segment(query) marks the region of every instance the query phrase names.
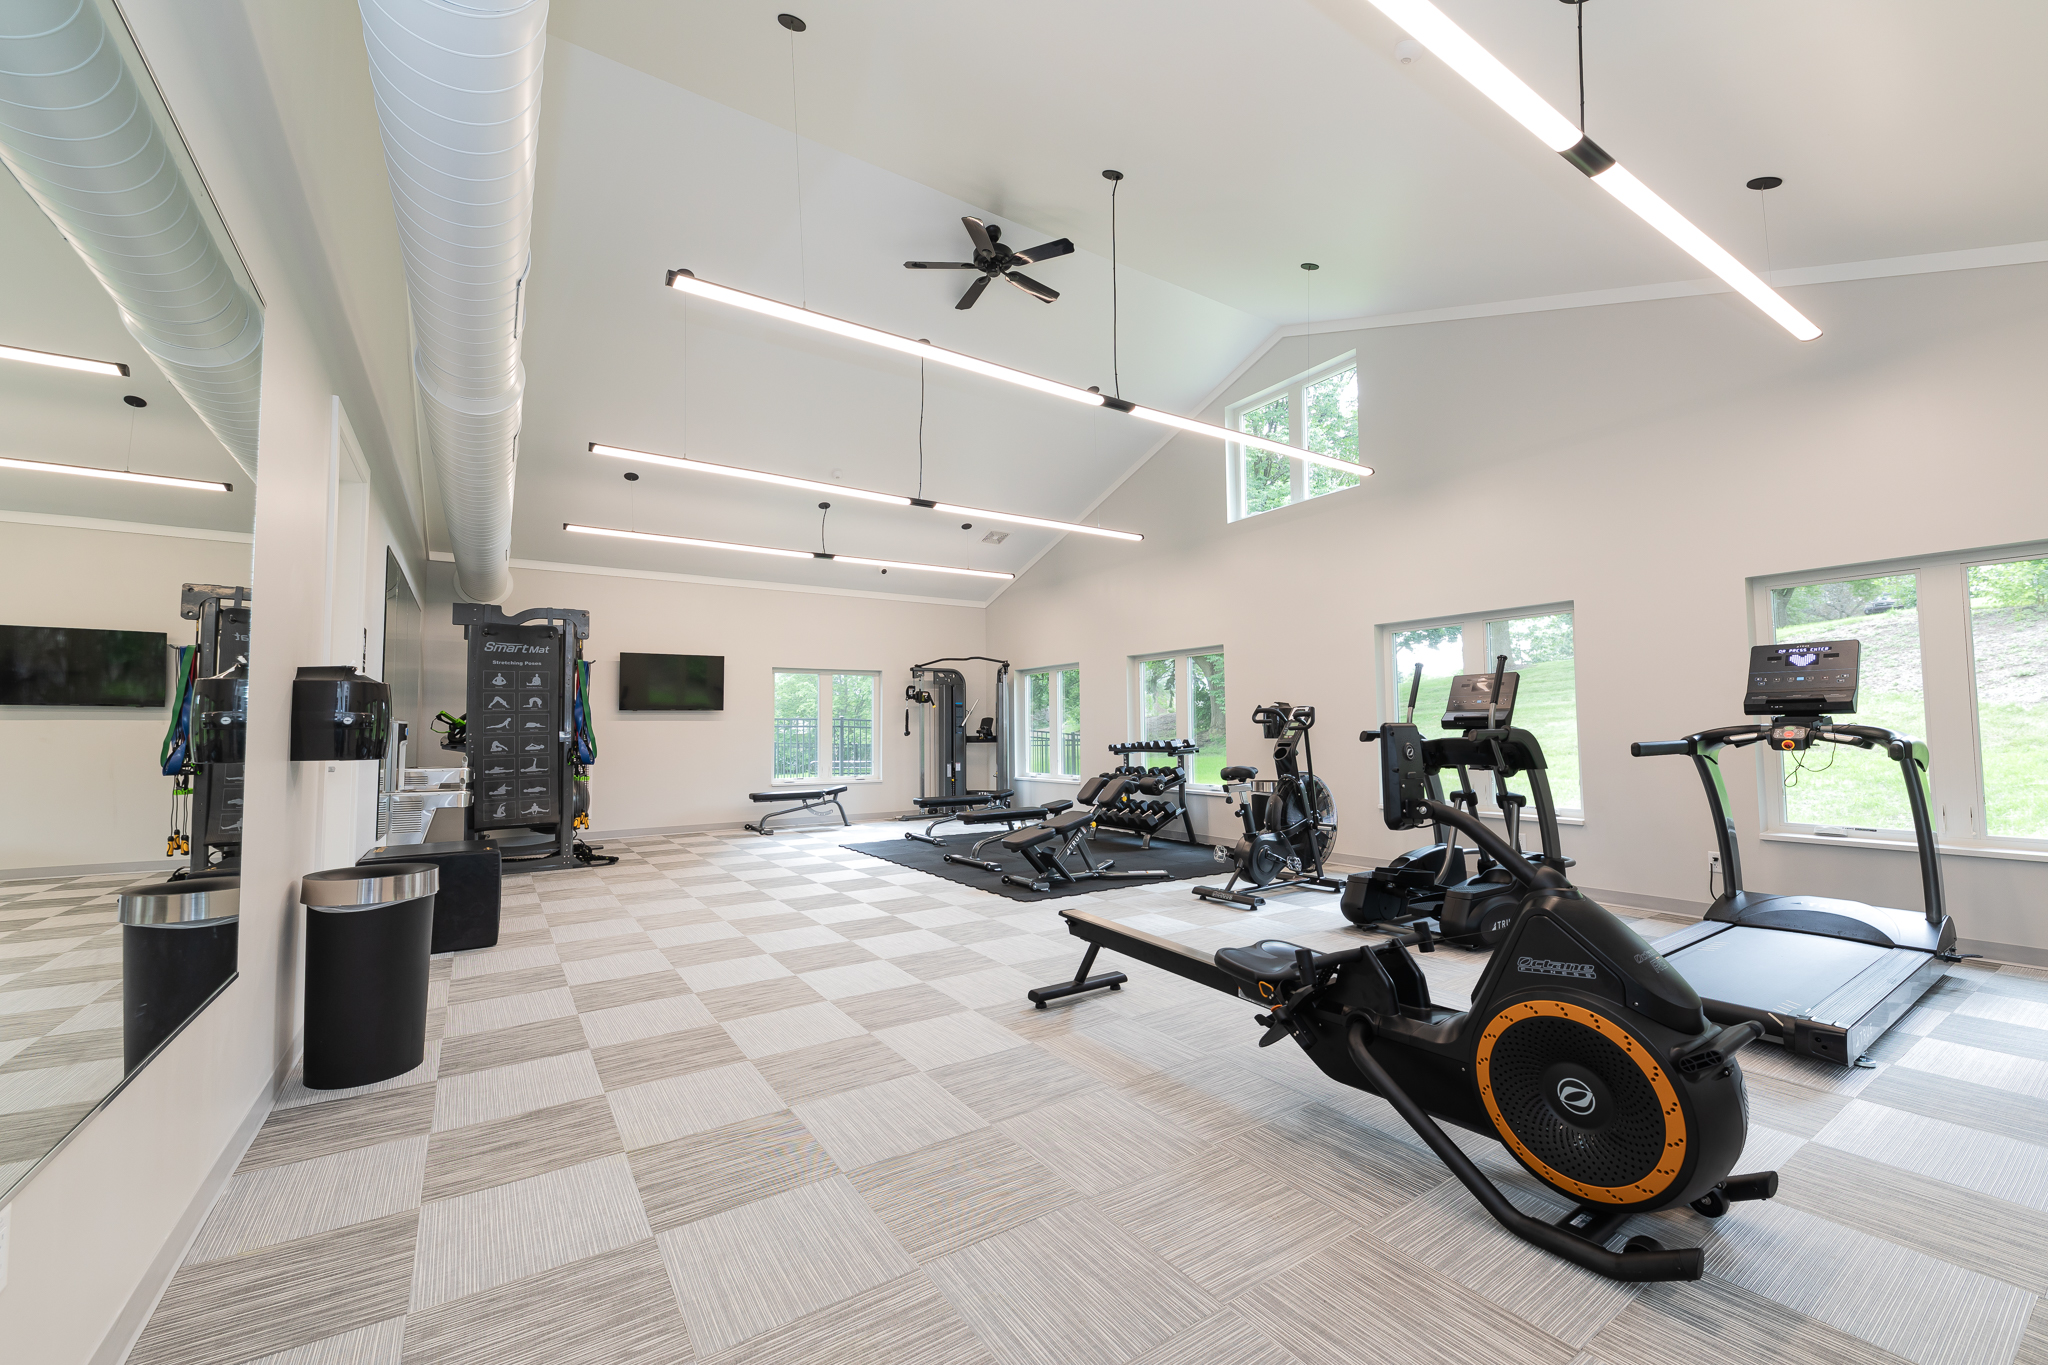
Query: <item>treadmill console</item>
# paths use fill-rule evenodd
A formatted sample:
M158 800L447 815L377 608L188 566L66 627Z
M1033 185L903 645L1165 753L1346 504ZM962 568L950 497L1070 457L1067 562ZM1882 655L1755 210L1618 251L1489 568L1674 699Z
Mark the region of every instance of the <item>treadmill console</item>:
M1496 700L1493 696L1494 674L1486 673L1455 676L1451 684L1441 725L1442 729L1468 731L1487 728L1491 725L1506 726L1511 725L1519 673L1507 672L1502 675L1501 692L1490 718L1488 705Z
M1855 713L1860 646L1856 639L1753 646L1744 702L1744 714L1766 716L1805 716Z

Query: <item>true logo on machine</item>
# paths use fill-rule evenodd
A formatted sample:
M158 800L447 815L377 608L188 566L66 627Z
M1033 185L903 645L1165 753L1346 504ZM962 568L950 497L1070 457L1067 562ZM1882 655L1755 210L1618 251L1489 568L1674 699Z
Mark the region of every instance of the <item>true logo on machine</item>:
M1524 973L1556 976L1573 979L1592 980L1598 976L1593 964L1543 959L1524 956L1517 959L1517 969Z
M1582 1117L1591 1113L1595 1106L1596 1100L1594 1093L1589 1086L1579 1079L1567 1077L1557 1082L1556 1093L1559 1103L1571 1114Z

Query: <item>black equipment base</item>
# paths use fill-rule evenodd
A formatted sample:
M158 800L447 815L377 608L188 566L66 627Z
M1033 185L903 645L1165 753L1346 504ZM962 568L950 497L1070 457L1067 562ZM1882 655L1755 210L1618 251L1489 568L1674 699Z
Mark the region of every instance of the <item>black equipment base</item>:
M1100 945L1090 944L1072 981L1030 989L1026 997L1040 1010L1046 1009L1049 1001L1082 994L1101 989L1117 990L1129 980L1123 972L1112 972L1090 976Z
M1262 886L1239 890L1229 887L1199 886L1192 888L1192 893L1198 897L1215 902L1236 905L1249 909L1261 908L1268 897L1298 890L1313 890L1329 892L1341 892L1344 885L1333 878L1318 876L1280 879Z
M1107 889L1114 882L1085 880L1074 884L1054 884L1044 893L1003 883L999 879L1003 872L1029 877L1033 871L1019 858L1003 859L992 871L978 861L970 865L957 853L949 862L946 849L895 838L879 842L846 845L850 849L900 866L926 872L952 882L1020 901L1035 902ZM1096 831L1092 839L1099 854L1114 855L1119 868L1131 870L1159 869L1167 874L1159 881L1182 880L1203 876L1216 867L1208 847L1192 847L1155 840L1150 850L1141 848L1137 836L1118 831Z

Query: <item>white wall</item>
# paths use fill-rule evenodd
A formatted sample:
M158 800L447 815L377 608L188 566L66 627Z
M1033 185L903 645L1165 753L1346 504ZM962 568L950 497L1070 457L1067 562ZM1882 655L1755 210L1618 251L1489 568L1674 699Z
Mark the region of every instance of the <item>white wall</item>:
M175 699L175 684L167 684L164 707L0 707L0 749L21 757L23 780L9 783L0 799L0 869L158 865L167 873L186 861L164 857L170 802L170 779L163 777L157 760ZM226 532L147 534L79 527L8 522L0 527L0 581L35 587L8 606L10 624L163 632L173 647L192 644L195 625L178 617L181 585L188 582L248 584L250 571L249 539Z
M287 762L290 681L297 666L328 661L332 641L324 635L333 399L342 394L375 471L396 468L391 442L412 440L409 411L386 414L367 378L347 309L336 295L285 135L261 44L238 0L128 0L123 6L265 296L266 316L252 586L256 598L238 978L11 1200L10 1273L0 1300L0 1357L45 1365L116 1361L126 1348L268 1107L275 1081L294 1056L300 1016L301 936L296 880L319 865L323 810L312 775ZM370 492L381 508L404 508L403 495L380 479Z
M982 653L982 609L869 597L517 568L515 595L503 608L509 614L544 604L590 612L593 712L600 755L591 772L591 824L595 832L714 827L754 820L771 807L748 802L748 793L772 787L773 670L780 667L880 672L877 712L882 780L851 783L841 802L852 817L908 812L918 791L917 722L904 738L902 697L912 662ZM617 706L620 652L724 655L726 710L700 713L619 713ZM426 621L430 708L462 713L464 656L460 629L451 623L452 566L433 564ZM985 713L993 702L987 665L960 666ZM426 766L439 751L415 744L414 763ZM993 746L969 746L974 757Z
M1360 355L1362 449L1380 473L1357 489L1227 525L1220 445L1182 436L1169 443L1094 514L1148 534L1142 547L1068 538L998 598L989 610L989 649L1024 666L1080 660L1085 754L1127 734L1129 655L1220 642L1227 648L1231 761L1268 764L1248 712L1279 697L1319 707L1318 771L1332 782L1340 811L1339 854L1383 859L1420 840L1379 823L1373 753L1355 735L1383 716L1373 657L1378 624L1574 601L1586 824L1564 831L1584 885L1701 906L1711 833L1689 765L1631 760L1627 744L1740 720L1739 680L1750 638L1745 584L1749 577L2029 541L2048 534L2048 465L2042 459L2048 267L2031 265L1798 288L1788 293L1829 331L1808 347L1790 342L1731 295L1502 317L1281 341L1206 414L1348 349ZM2048 962L2048 864L1959 856L1944 859L1952 909L1964 938ZM1911 853L1755 843L1744 845L1749 884L1918 907ZM1729 763L1737 828L1754 832L1759 794L1746 759Z

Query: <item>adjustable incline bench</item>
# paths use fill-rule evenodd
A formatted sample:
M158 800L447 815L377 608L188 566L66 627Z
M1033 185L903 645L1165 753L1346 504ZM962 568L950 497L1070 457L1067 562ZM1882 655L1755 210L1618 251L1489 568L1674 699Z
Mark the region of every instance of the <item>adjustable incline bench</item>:
M1097 861L1086 833L1101 808L1113 805L1131 784L1129 778L1101 776L1091 779L1078 791L1075 806L1041 824L1002 837L1003 850L1020 855L1035 875L1022 877L1004 873L1001 882L1039 892L1088 880L1132 881L1171 878L1173 874L1165 869L1112 871L1114 860ZM1079 851L1080 868L1070 868L1062 859Z
M945 841L932 833L941 825L957 821L967 823L965 816L1005 810L1014 792L1005 791L979 791L960 796L940 797L917 797L912 800L924 814L905 819L931 818L923 833L906 832L904 838L943 847Z
M771 820L829 806L841 813L843 826L851 823L837 797L848 789L846 785L825 788L771 790L749 793L749 799L756 803L798 802L802 804L766 812L758 822L748 822L743 827L764 836L770 836L776 831L769 827Z
M1006 808L968 812L957 817L959 823L968 826L1001 824L1005 827L978 840L966 855L948 853L942 856L945 862L981 868L998 874L1005 870L1002 863L980 857L983 847L1012 833L1018 824L1034 824L1048 820L1071 809L1074 803L1067 800L1056 800L1041 806Z

